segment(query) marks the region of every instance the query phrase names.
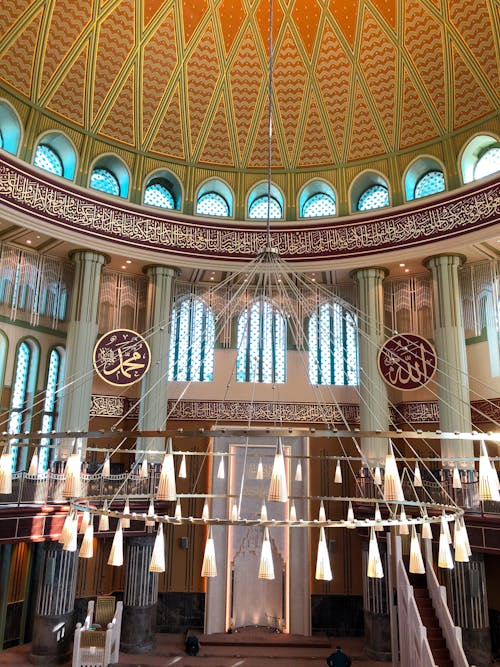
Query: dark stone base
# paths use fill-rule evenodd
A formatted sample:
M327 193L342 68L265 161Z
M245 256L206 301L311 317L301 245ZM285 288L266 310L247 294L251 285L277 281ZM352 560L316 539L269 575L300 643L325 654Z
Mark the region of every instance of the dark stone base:
M360 636L364 635L363 601L361 596L323 595L311 595L311 623L313 633L326 633L327 635L339 637Z
M184 633L195 630L202 632L204 631L205 597L205 593L171 592L158 593L157 613L156 624L157 624L156 631L162 633Z
M41 616L35 615L33 623L31 652L28 659L34 664L51 665L56 665L64 663L71 659L72 651L72 645L74 630L74 613L71 612L67 614L54 616Z
M470 664L476 667L486 667L490 666L492 661L491 636L489 628L472 630L466 628L462 628L462 641L465 654Z
M365 628L365 634L366 640L365 651L368 656L373 659L383 661L389 661L392 659L391 642L391 634L390 619L389 615L382 615L374 614L365 610L364 612Z
M124 606L122 621L120 649L126 653L141 654L153 651L155 643L154 639L156 624L157 604L145 607L134 607Z

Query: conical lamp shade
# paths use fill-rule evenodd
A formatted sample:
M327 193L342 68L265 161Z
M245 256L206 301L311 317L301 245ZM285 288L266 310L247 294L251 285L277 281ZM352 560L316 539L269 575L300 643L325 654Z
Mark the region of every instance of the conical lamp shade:
M178 498L176 505L174 516L175 519L177 520L181 520L182 518L182 510L180 501Z
M333 577L331 567L327 544L326 541L324 528L320 527L320 536L318 544L315 578L318 580L331 581Z
M424 522L422 525L422 539L428 539L432 540L433 539L432 530L431 524L428 522Z
M87 510L85 510L82 515L82 520L80 526L79 533L84 535L90 522L90 512Z
M419 574L425 574L425 568L421 551L420 545L416 531L413 524L411 533L410 558L409 569L410 573Z
M449 542L446 534L441 527L439 543L438 562L438 566L442 568L451 569L454 567L452 555Z
M220 460L217 473L217 478L220 479L225 479L225 471L224 458L222 457L221 456Z
M165 572L166 567L165 558L165 547L163 529L163 524L159 523L158 531L156 536L150 563L149 571L153 573L160 573Z
M147 479L149 475L148 461L146 456L144 456L139 471L139 476L144 479Z
M488 455L484 441L481 441L481 453L479 463L479 495L481 500L489 500L500 501L500 496L498 475L496 469L492 465Z
M447 538L449 544L452 544L452 539L451 535L448 521L446 521L444 511L443 514L441 518L441 529L445 534Z
M296 468L295 477L295 481L299 482L303 482L302 467L300 460L297 464Z
M179 468L178 477L181 478L185 478L187 477L187 473L186 458L184 453L182 456L181 463Z
M385 469L383 491L383 496L385 501L397 501L401 502L405 500L400 479L395 456L391 453L386 455L385 464Z
M467 548L467 539L465 525L463 527L459 518L457 518L455 522L454 540L455 558L455 562L469 562L469 554Z
M268 498L269 501L288 502L288 496L286 476L284 457L281 439L279 439L274 461Z
M98 532L105 532L109 531L109 518L107 514L101 514L100 517L98 527ZM103 510L107 511L108 509L108 503L106 499L103 504Z
M202 512L202 517L201 515L202 520L207 521L210 519L210 515L208 502L209 501L205 500Z
M145 521L145 525L146 527L150 527L154 526L155 522L154 518L153 518L155 514L154 505L152 499L149 505L148 510Z
M407 520L406 513L404 507L401 508L400 517L400 521L402 522L399 527L399 534L401 535L405 535L409 534L409 530Z
M454 467L453 472L453 480L452 485L454 489L461 489L462 485L459 468L458 467Z
M214 541L210 530L205 547L204 556L202 566L201 577L216 577L217 573L215 549Z
M73 511L74 510L70 509L65 518L65 519L58 542L62 544L68 541L70 533L72 527L73 517Z
M354 513L351 500L349 502L347 515L346 522L347 522L346 527L352 529L356 527Z
M383 578L384 574L375 532L373 527L370 528L370 537L368 555L367 577L371 578Z
M177 496L175 475L174 460L172 448L172 441L170 437L167 440L167 450L164 456L160 476L157 493L157 499L167 501L175 501Z
M12 452L8 451L4 451L0 457L0 494L12 494L12 473L13 457Z
M122 523L119 519L115 534L113 540L110 553L108 560L108 565L115 566L123 566L123 536Z
M321 501L318 515L318 521L321 522L326 522L327 518L326 517L326 512L325 510L323 501Z
M374 474L374 483L377 485L381 485L382 483L381 471L379 466L378 465L375 469Z
M380 510L379 505L380 504L376 503L375 513L374 517L375 521L380 522L382 521L381 513ZM374 527L376 532L383 532L384 528L383 525L377 525Z
M68 529L63 543L63 550L71 552L75 552L77 549L78 525L78 517L76 512L73 512L71 520L68 525Z
M257 465L256 479L261 480L263 479L263 467L262 460L263 459L259 458L258 467Z
M271 545L269 538L268 528L264 528L264 537L258 574L258 578L263 579L271 580L275 579Z
M235 502L232 507L231 514L231 520L233 521L237 521L238 519L238 506Z
M471 549L467 531L464 519L462 516L460 519L462 534L461 536L464 541L465 546L467 553L469 557L473 554Z
M342 484L342 473L341 469L340 460L337 460L336 468L335 472L334 481L334 483Z
M418 462L415 465L414 474L414 478L413 483L414 487L423 487L421 474Z
M265 522L269 521L268 520L268 515L267 508L265 502L263 502L261 507L260 520L260 521Z
M127 497L124 506L123 513L124 515L122 519L122 528L125 529L130 528L130 519L126 515L130 515L130 507L129 500Z
M80 548L79 557L82 558L93 558L93 542L94 536L93 523L91 520L85 531L84 537Z
M33 477L38 475L38 466L39 462L38 449L35 449L35 450L31 459L30 466L29 465L28 475Z
M107 455L103 464L102 472L102 476L105 477L109 477L110 475L110 459L109 455Z
M292 522L296 522L297 520L297 515L295 505L293 501L292 502L289 514L289 520Z
M74 453L69 456L66 463L64 488L62 493L63 497L68 498L76 497L81 495L81 462L79 453Z

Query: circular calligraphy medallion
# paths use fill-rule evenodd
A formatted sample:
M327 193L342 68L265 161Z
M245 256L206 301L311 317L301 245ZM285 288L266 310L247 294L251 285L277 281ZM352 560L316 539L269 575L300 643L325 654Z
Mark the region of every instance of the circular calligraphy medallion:
M128 386L140 381L148 370L151 362L151 354L149 346L143 337L135 331L124 329L115 329L103 335L96 343L93 353L93 362L94 368L100 378L111 385L123 387Z
M406 333L408 334L397 334L386 341L379 351L378 360L379 371L385 382L392 387L404 391L410 391L424 386L434 375L437 365L437 357L433 346L424 338L416 334Z

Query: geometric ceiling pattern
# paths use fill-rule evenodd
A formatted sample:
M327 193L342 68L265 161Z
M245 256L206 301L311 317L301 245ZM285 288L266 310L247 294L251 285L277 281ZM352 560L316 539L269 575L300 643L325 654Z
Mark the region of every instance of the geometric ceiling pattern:
M269 0L27 0L2 0L0 7L0 86L54 117L60 123L142 153L192 165L214 165L231 170L263 169L267 166L269 23ZM433 142L499 111L499 42L500 9L498 0L273 0L273 167L288 170L320 168L365 160Z

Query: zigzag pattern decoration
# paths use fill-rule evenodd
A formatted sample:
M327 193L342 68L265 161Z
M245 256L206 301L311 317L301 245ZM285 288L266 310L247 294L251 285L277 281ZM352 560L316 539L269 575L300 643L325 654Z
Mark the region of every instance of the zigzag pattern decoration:
M365 76L376 106L386 130L386 135L392 147L394 143L394 117L396 106L395 100L396 90L394 83L396 76L396 53L392 44L382 30L379 24L367 9L364 14L362 45L360 50L359 61Z
M223 96L222 95L212 123L210 127L210 132L205 143L202 155L200 161L204 163L234 165L234 158L232 154L230 141L229 140L228 129L225 105Z
M268 104L266 103L263 107L258 129L255 135L253 149L249 161L249 166L257 168L266 168L268 164L268 145L269 141ZM271 147L272 159L272 168L282 168L284 163L277 140L277 128L273 125L273 131Z
M33 19L17 37L14 41L10 42L6 50L0 57L0 78L27 97L30 97L35 55L34 47L37 42L42 16L42 11L39 11Z
M446 97L445 74L443 47L444 42L443 29L418 0L406 0L404 39L404 44L409 55L415 64L424 83L439 114L442 125L446 126Z
M289 155L290 157L293 152L298 120L302 109L296 100L303 100L305 83L307 78L307 72L290 32L287 28L275 61L274 78L274 86Z
M153 140L151 147L152 151L165 156L180 159L185 159L185 153L182 129L180 107L180 94L177 86L160 124L156 135Z
M353 125L351 135L351 141L349 149L349 158L353 160L360 159L361 157L381 155L385 152L382 140L370 111L369 106L358 83L356 87L355 107L353 117Z
M415 145L423 141L429 140L437 135L436 129L428 112L406 68L404 74L404 93L401 117L400 148L406 148Z
M454 78L454 128L457 129L470 123L477 118L479 118L491 112L494 108L489 100L484 93L475 76L470 70L455 48L453 48L453 60L454 66L453 70Z
M85 45L81 52L66 73L59 86L54 92L52 96L47 103L47 107L59 115L67 118L73 122L82 125L84 124L85 110L85 82L88 51L88 44Z
M106 97L110 93L113 83L118 75L134 43L134 28L135 4L133 0L124 0L105 18L100 26L98 49L95 67L94 78L93 111L93 120L96 117Z
M211 22L205 30L187 64L188 82L190 131L191 145L193 150L197 143L202 124L219 77L220 70Z
M318 110L315 98L312 96L310 102L309 109L307 115L307 125L306 125L301 149L298 162L301 167L308 167L316 165L330 165L334 163L334 159L329 147L329 142L326 135L324 125Z
M263 81L262 67L258 56L254 48L254 41L251 31L247 30L238 51L229 75L233 100L234 115L237 132L240 155L243 156L258 97Z
M134 124L133 123L135 103L134 94L134 70L132 69L121 90L114 104L109 111L104 121L101 126L100 131L103 135L108 136L117 141L131 145L135 144Z
M55 0L52 12L50 25L47 36L43 60L41 64L43 71L41 79L41 92L45 88L56 70L79 36L90 22L92 15L92 0L80 0L76 3L72 0Z
M0 13L1 19L0 26L1 24L3 34L6 34L24 14L26 10L28 10L31 5L35 4L36 0L2 0Z
M145 135L153 119L155 113L164 95L166 87L171 77L178 60L177 55L177 44L173 11L169 12L152 35L151 39L144 45L143 54L142 85L143 96L142 121L143 135Z

